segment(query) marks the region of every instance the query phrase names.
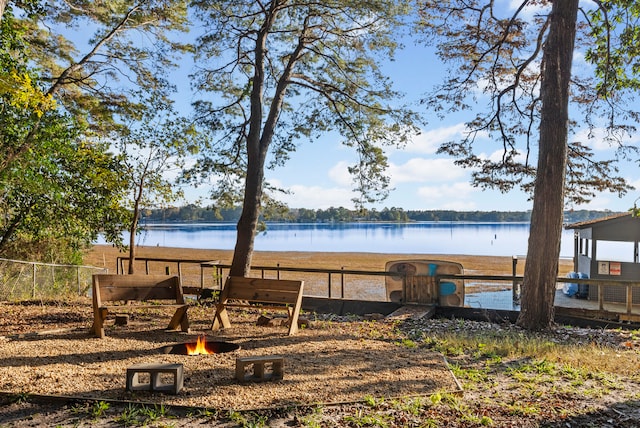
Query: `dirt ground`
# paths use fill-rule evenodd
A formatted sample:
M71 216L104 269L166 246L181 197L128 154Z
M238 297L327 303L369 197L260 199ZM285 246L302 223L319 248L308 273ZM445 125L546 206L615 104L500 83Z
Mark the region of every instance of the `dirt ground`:
M436 254L438 255L418 254L354 253L346 252L295 252L255 251L252 261L252 265L261 266L304 267L313 268L344 269L383 271L387 262L395 260L405 260L409 259L422 260L443 260L457 262L463 265L465 273L473 274L500 275L510 275L512 271L512 257L460 255ZM136 256L151 258L171 258L193 260L217 260L224 264L230 264L233 252L228 250L178 248L143 246L137 248ZM105 267L116 273L116 257L126 257L127 253L122 253L112 246L106 245L96 245L85 255L85 264L100 267ZM572 270L572 261L563 258L560 262L560 270L559 275L563 275ZM520 275L524 274L524 260L518 260L516 272ZM154 267L158 269L164 269L165 263ZM138 264L135 268L144 269L144 264Z
M196 305L189 309L192 334L164 332L171 314L154 311L134 312L127 326L108 326L106 339L91 338L87 331L93 314L89 300L69 302L0 303L0 427L90 427L139 426L178 427L212 426L233 427L481 427L640 427L640 332L618 329L559 327L553 331L537 334L520 331L513 325L459 320L398 318L382 319L306 314L312 325L289 338L284 327L259 327L254 324L259 313L233 311L233 329L215 333L209 330L212 308ZM511 258L490 257L313 253L257 253L253 263L382 270L386 261L412 258L460 261L467 273L510 274ZM125 371L129 365L146 362L183 363L185 370L185 388L178 396L125 391ZM275 354L285 356L285 377L281 381L241 384L232 378L236 356ZM228 354L196 357L160 354L163 345L193 340L201 332L209 339L239 343L240 349ZM561 349L553 361L539 360L525 352L495 354L506 334L540 348L572 345L568 354ZM230 252L153 248L144 248L139 256L229 261ZM115 269L116 249L98 246L88 255L86 263ZM467 339L471 345L447 344L451 334ZM600 364L580 362L580 358L600 358ZM571 270L568 262L560 270ZM56 396L75 396L72 400Z
M171 333L161 330L171 314L136 313L128 326L108 327L106 339L91 338L87 331L92 316L89 302L68 303L24 302L20 304L0 303L0 427L104 427L127 426L184 427L204 426L241 427L541 427L640 427L640 335L634 331L563 327L527 338L543 347L553 343L580 346L603 360L599 369L581 369L581 362L569 367L521 355L498 357L493 351L485 353L483 343L467 348L447 347L445 338L452 334L467 337L499 338L508 333L524 337L514 325L459 320L398 318L374 321L359 317L319 317L294 337L287 337L285 327L255 327L256 313L232 313L233 328L221 334L207 332L207 338L224 339L241 345L240 351L212 356L161 355L158 351L164 344L191 340L210 323L210 308L191 308L193 334ZM125 370L130 364L160 362L185 364L185 388L178 396L144 392L129 393L125 387ZM233 380L233 360L239 355L268 355L276 353L286 357L284 380L243 384ZM579 354L559 357L579 360ZM76 398L60 400L60 395Z
M256 326L261 311L231 310L232 328L211 332L212 307L195 306L189 309L191 333L164 331L172 314L164 310L126 310L130 317L127 326L114 326L113 316L108 317L105 339L93 338L88 331L91 321L91 301L68 305L1 305L0 311L8 315L0 330L0 387L0 391L135 401L160 398L162 404L240 410L358 401L367 395L395 397L432 394L436 391L456 392L457 385L442 356L429 350L403 346L391 321L365 324L316 319L293 336L288 336L285 326ZM184 389L180 394L162 396L138 391L131 393L125 390L126 369L137 364L182 364L184 368ZM236 357L281 355L285 362L285 375L282 381L242 383L234 379ZM185 342L195 342L198 336L204 336L208 342L222 341L240 345L240 350L221 354L189 356L162 353L162 348ZM24 319L17 327L16 319Z

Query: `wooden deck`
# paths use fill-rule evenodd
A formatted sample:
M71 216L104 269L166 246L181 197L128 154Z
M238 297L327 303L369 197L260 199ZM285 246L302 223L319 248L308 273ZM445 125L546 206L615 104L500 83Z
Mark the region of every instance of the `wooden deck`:
M556 307L556 313L564 315L585 318L592 318L619 321L627 321L640 322L640 305L632 305L629 313L625 303L616 303L604 302L602 311L599 307L598 301L571 297L564 294L560 286L556 291L554 303ZM500 291L487 291L476 293L470 293L465 296L465 306L475 308L520 311L520 305L513 302L511 289L505 289Z
M560 287L556 292L554 303L556 307L556 312L572 316L607 319L619 321L631 321L636 322L640 321L640 305L631 305L631 311L628 310L626 303L620 303L604 302L602 310L600 310L598 300L581 299L567 296L563 293Z

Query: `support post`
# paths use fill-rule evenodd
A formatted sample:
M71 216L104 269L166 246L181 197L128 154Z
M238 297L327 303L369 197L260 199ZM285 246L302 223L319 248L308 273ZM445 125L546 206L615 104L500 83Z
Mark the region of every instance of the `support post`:
M518 258L515 254L512 258L512 277L513 275L512 284L512 298L513 302L519 302L520 298L520 294L518 288L519 288L516 277L517 277L517 268Z

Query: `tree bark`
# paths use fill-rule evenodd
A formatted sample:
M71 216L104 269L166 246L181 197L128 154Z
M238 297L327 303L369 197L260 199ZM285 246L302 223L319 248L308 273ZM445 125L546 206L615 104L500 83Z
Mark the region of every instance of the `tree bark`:
M254 246L255 235L259 218L261 203L264 174L264 156L255 158L250 156L247 167L247 175L245 183L245 189L243 207L241 215L237 225L237 235L230 272L230 276L247 276L250 270L251 263Z
M575 42L577 14L579 0L553 1L550 29L544 48L542 66L540 135L538 163L534 192L534 199L524 278L521 310L517 324L530 330L542 330L552 326L554 317L554 302L563 220L569 113L568 109L572 59Z
M137 188L134 195L134 202L132 218L129 231L130 232L129 245L129 259L128 274L135 274L135 262L136 258L135 241L136 234L140 217L140 205L143 197L145 178L144 180L144 173L137 184Z
M4 12L8 3L8 0L0 0L0 21L1 23L4 13Z
M137 229L138 225L139 213L138 205L136 203L134 210L133 218L129 230L130 234L129 241L129 249L128 274L135 274L135 263L136 257L135 236Z
M261 30L258 34L254 51L255 65L250 98L251 112L247 142L247 173L245 179L245 187L242 213L237 225L237 235L230 272L230 276L247 276L250 270L251 261L253 252L255 235L259 218L264 178L264 162L266 158L266 154L270 141L264 141L261 137L263 114L263 97L265 76L264 61L267 37L270 23L265 21Z
M275 10L278 2L272 2L272 9L264 23L258 35L254 52L255 60L255 67L251 97L251 114L249 131L247 139L247 171L242 212L237 227L237 237L230 272L230 276L247 276L249 272L253 253L255 236L261 208L264 180L264 167L268 151L273 138L293 70L305 47L305 36L301 36L296 47L290 56L278 81L266 118L263 125L263 95L265 83L265 73L266 39L271 30L277 14Z

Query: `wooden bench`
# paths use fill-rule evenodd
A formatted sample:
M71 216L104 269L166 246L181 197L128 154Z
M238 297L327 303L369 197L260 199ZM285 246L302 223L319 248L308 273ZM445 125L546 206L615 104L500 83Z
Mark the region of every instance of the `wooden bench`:
M215 316L211 330L231 327L226 307L257 307L252 304L262 304L258 308L273 310L284 310L288 311L289 335L295 334L298 330L298 319L301 307L304 281L252 278L229 276L226 281L215 309Z
M148 308L160 309L170 307L176 309L167 330L177 330L179 326L183 332L189 332L189 323L187 315L188 306L185 302L182 287L178 276L133 274L129 275L95 274L93 278L93 286L92 290L93 298L94 321L91 330L97 337L104 338L104 322L110 309L119 309L126 310ZM170 301L174 303L137 304L133 305L114 304L116 302L147 301L157 301ZM107 302L115 302L111 306L104 303Z

